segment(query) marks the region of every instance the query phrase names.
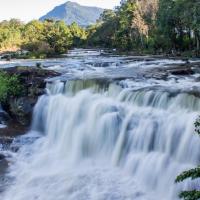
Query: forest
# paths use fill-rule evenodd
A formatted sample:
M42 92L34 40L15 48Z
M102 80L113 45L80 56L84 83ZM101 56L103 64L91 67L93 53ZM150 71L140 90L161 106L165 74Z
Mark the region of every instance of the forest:
M81 42L87 39L87 35L86 30L80 27L75 23L68 26L62 21L45 20L43 23L37 20L34 20L26 24L25 24L20 21L16 19L12 19L9 21L4 21L0 23L0 52L7 52L21 50L27 51L29 53L26 53L27 58L42 58L51 57L62 54L66 53L69 48L76 45L82 45Z
M68 25L61 21L46 20L42 22L35 20L25 24L16 19L8 21L4 21L0 23L0 51L21 49L30 51L32 56L42 57L65 53L72 47L95 47L114 48L126 52L131 51L137 53L165 54L194 56L198 56L200 52L200 1L196 0L146 0L122 0L120 6L115 8L115 10L105 10L98 21L95 24L85 28L80 27L75 23Z
M199 55L200 27L200 1L196 0L153 0L129 0L121 2L121 6L114 11L109 10L105 11L100 20L97 24L89 28L89 45L111 47L129 51L132 50L137 52L140 51L159 54L162 53L177 54L181 52L186 52L192 55Z

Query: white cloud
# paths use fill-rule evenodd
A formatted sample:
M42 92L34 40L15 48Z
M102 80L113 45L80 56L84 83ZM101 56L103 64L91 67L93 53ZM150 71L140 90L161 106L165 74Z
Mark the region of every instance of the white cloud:
M16 18L20 19L24 21L28 21L32 19L36 19L47 13L49 11L54 7L58 5L66 2L68 0L0 0L0 20L8 19L12 18ZM119 5L120 0L71 0L79 3L83 5L94 6L96 6L104 8L112 8L118 5Z

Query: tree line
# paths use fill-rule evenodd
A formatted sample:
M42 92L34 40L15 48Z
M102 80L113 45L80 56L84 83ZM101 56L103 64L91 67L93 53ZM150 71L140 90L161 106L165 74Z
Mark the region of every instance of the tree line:
M30 51L35 55L42 55L46 56L65 53L72 47L96 47L115 48L125 52L132 51L138 53L145 53L160 54L165 53L177 55L181 53L185 52L189 55L200 55L200 0L122 0L120 5L113 10L105 10L96 24L90 26L86 28L79 27L76 23L67 26L63 21L44 20L43 22L35 20L25 24L15 19L8 21L4 21L0 23L0 51L13 50L20 48Z
M89 44L95 46L101 46L117 48L122 50L131 51L131 50L154 53L166 53L189 52L194 55L199 55L200 51L200 0L126 0L122 0L121 5L114 10L105 10L97 24L94 25L89 28Z
M62 21L46 20L42 22L37 20L34 20L26 24L25 24L20 21L16 19L12 19L9 21L2 21L0 24L0 52L11 51L15 51L19 49L26 50L30 53L26 56L36 58L43 58L62 54L67 52L67 50L73 46L81 46L86 39L87 38L87 34L86 30L80 27L75 23L68 26Z

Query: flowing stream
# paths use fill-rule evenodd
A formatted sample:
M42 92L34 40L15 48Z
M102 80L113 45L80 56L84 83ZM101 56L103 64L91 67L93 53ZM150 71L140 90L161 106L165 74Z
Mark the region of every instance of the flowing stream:
M108 55L103 55L96 51L73 50L67 59L52 61L46 61L46 67L62 72L64 74L59 78L50 80L46 86L47 94L40 97L34 111L32 126L30 132L18 138L13 142L22 144L20 149L17 153L10 152L10 166L6 176L9 177L10 183L3 194L1 194L0 199L5 200L177 200L179 192L184 189L200 188L200 180L190 181L180 184L175 184L174 181L177 175L184 170L192 168L200 163L200 138L194 134L194 122L198 117L200 109L200 100L198 96L198 88L200 84L197 80L199 74L184 76L176 76L170 75L165 79L147 78L143 75L156 68L165 68L169 65L182 63L178 60L146 59Z

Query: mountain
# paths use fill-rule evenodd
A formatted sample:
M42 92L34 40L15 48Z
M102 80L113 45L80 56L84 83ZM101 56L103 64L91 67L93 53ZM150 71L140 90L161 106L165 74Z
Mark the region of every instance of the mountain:
M63 20L68 24L75 22L81 26L87 26L95 23L96 21L100 16L104 10L104 9L96 7L91 7L83 6L77 3L68 1L68 2L65 3L56 7L51 11L47 13L47 14L40 18L41 21L48 19Z

